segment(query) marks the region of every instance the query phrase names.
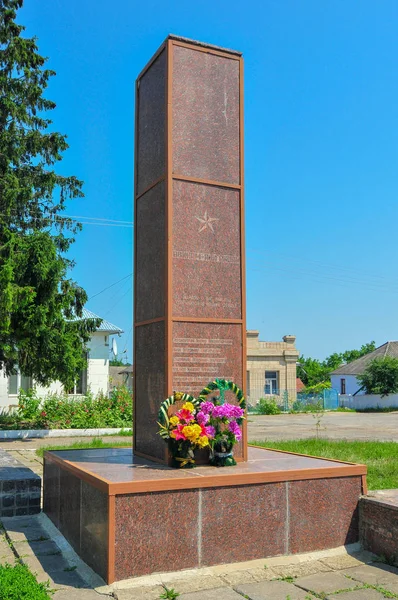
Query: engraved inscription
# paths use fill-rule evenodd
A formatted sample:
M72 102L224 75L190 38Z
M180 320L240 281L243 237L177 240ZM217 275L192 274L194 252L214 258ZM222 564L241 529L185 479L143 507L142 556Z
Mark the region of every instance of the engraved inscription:
M197 387L197 384L205 385L207 381L216 377L220 377L228 379L232 378L229 372L228 361L225 353L228 347L232 346L233 342L232 338L222 339L200 338L180 338L176 337L173 341L174 348L173 377L175 384Z
M238 265L240 264L240 259L238 255L219 254L213 253L199 252L195 252L187 250L173 250L173 258L185 260L192 260L208 262L221 263L226 263Z

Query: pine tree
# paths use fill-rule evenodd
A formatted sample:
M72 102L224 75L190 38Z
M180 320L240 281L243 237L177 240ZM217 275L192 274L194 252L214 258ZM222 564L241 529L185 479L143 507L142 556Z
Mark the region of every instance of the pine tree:
M45 98L44 93L50 79L56 73L45 67L47 59L39 55L36 38L23 37L24 27L16 22L17 12L24 0L0 0L0 368L10 375L18 367L22 373L45 385L59 379L67 388L72 385L85 363L86 344L99 322L95 320L79 320L88 295L68 275L74 263L66 255L81 225L62 215L67 199L82 198L82 182L73 176L65 177L57 174L55 167L68 147L66 136L54 131L47 113L55 109L55 103Z

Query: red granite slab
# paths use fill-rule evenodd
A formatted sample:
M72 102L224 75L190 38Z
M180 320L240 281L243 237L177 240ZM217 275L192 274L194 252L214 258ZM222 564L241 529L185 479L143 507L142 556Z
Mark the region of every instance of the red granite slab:
M165 362L164 358L165 348L165 331L164 322L157 322L135 328L135 400L134 441L136 451L160 459L165 456L165 446L163 441L157 433L159 428L157 424L159 406L164 397L165 383Z
M166 102L165 97L166 53L162 52L140 79L138 90L138 103L137 107L138 113L136 134L137 138L137 178L136 193L139 194L165 173L165 108Z
M161 182L154 187L137 200L136 219L136 278L135 301L135 311L136 323L164 316L165 312L165 183Z
M240 184L239 85L239 61L199 51L195 49L173 46L172 114L173 122L173 172L192 177L236 184Z
M238 319L242 318L241 293L241 248L240 225L240 191L180 181L173 181L173 316L188 317Z
M286 550L287 491L285 482L272 484L251 485L232 488L219 488L203 490L201 494L202 510L202 566L234 562L284 554Z
M152 494L126 495L116 497L115 514L115 576L116 580L134 576L149 574L155 572L181 570L185 568L191 568L198 565L198 506L199 496L197 491L178 491Z
M289 511L290 517L289 550L292 553L321 550L357 542L359 538L358 519L358 501L361 494L361 476L340 478L294 481L289 483Z

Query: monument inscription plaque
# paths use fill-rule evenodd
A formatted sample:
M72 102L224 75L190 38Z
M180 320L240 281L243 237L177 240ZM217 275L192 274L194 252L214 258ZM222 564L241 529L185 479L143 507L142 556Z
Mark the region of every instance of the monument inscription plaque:
M243 194L243 67L240 53L170 35L138 77L136 87L135 191L134 413L134 449L136 454L162 462L168 462L167 451L158 435L157 411L163 399L178 390L196 394L215 377L230 379L243 389L246 380ZM243 441L236 449L236 460L246 460L247 443L244 429Z

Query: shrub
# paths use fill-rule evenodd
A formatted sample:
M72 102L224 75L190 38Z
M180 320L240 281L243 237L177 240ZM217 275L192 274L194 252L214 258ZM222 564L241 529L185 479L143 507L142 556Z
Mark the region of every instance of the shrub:
M260 398L257 407L257 412L260 414L271 415L280 414L281 411L277 403L275 398Z
M30 389L29 391L20 390L18 397L18 414L22 420L32 420L38 417L39 413L39 408L41 399L37 397L34 389Z
M33 390L27 393L21 392L19 397L18 413L0 414L0 427L7 428L27 427L34 429L45 429L54 428L65 429L74 428L79 429L109 427L116 428L131 428L133 415L132 395L124 386L113 389L109 397L104 394L99 394L95 397L89 393L81 397L69 397L68 395L50 394L43 399L38 398Z
M0 598L6 600L47 600L51 597L48 593L48 584L44 583L38 583L34 576L25 565L19 564L13 566L6 564L0 566Z

